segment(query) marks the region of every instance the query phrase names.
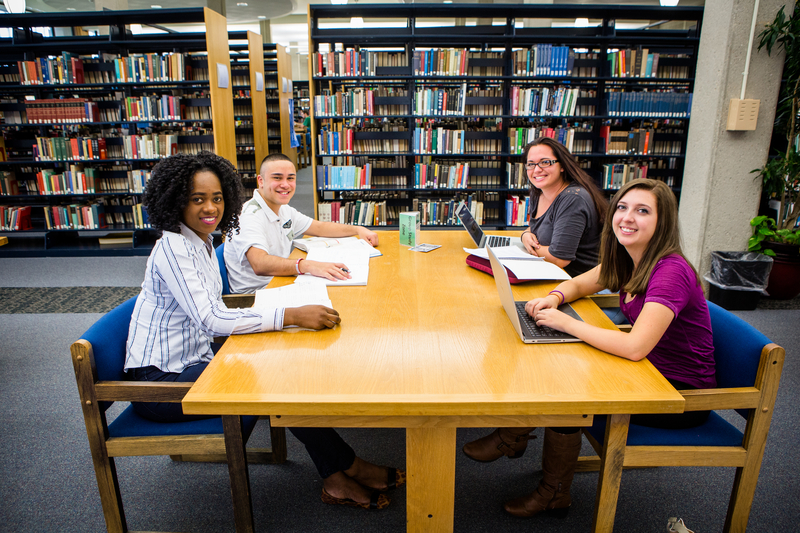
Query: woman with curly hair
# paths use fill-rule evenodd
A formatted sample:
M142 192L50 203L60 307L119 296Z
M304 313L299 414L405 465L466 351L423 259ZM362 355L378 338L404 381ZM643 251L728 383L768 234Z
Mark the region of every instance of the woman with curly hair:
M147 262L145 278L131 318L124 367L130 379L140 381L194 382L213 357L218 346L212 347L211 339L216 336L274 331L290 325L313 329L332 328L341 321L336 311L321 305L271 309L228 309L222 299L222 282L211 235L218 227L227 236L238 229L238 214L241 209L242 188L236 169L225 159L209 152L194 155L176 155L159 162L153 169L144 194L144 201L151 226L163 232ZM323 479L323 502L365 507L385 507L390 502L383 491L405 481L404 472L373 465L359 458L332 428L292 428L292 433L305 445ZM183 415L180 404L152 402L132 404L141 417L162 422L174 422L205 418Z

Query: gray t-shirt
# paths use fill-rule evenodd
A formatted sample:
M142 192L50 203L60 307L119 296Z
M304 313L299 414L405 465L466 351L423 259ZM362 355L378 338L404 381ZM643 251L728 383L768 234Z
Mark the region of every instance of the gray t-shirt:
M572 276L576 276L589 270L596 266L599 260L599 248L601 231L595 206L591 196L584 188L574 182L559 194L545 213L537 219L533 218L537 209L539 196L533 196L531 204L530 229L541 245L549 246L549 253L560 259L572 261L563 269Z

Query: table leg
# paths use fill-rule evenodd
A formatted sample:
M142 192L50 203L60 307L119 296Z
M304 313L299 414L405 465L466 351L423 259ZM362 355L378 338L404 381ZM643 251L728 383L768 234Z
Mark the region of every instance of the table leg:
M407 467L408 476L407 499L407 531L415 533L452 532L454 523L456 428L407 428L406 433Z
M602 454L594 515L593 533L612 533L623 467L630 415L621 415L617 414L608 416L606 427L604 454Z
M246 452L243 437L241 416L235 415L222 416L223 427L229 471L235 523L237 533L253 533L254 529L252 503L250 491Z

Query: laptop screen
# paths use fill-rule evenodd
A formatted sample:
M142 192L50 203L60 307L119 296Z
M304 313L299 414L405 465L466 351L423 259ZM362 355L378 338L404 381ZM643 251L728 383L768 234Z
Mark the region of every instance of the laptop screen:
M461 202L456 210L456 214L464 227L466 229L477 246L480 246L485 233L483 231L475 220L468 208L465 202Z

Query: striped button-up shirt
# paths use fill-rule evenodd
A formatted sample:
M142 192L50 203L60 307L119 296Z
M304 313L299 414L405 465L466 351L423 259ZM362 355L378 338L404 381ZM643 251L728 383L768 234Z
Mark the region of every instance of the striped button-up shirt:
M234 334L252 333L282 329L284 309L228 309L223 302L221 275L210 237L206 243L186 225L180 224L181 233L164 231L161 239L157 241L147 263L145 278L132 315L128 334L125 369L154 366L165 372L179 373L189 366L210 361L213 355L210 343L213 337Z

